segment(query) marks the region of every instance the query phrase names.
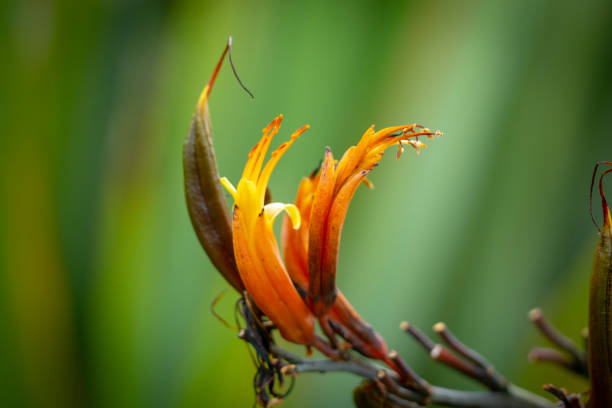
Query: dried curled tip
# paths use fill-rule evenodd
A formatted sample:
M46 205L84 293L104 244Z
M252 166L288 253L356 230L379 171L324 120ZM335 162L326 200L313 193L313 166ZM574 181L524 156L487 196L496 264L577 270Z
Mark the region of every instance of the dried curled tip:
M232 44L233 40L231 35L228 40L228 44L227 47L229 55L229 59L231 67L236 79L242 88L250 95L252 99L254 99L254 95L253 94L244 84L241 80L235 68L232 58Z
M399 326L401 330L406 331L408 331L409 330L411 326L409 322L405 321L402 321Z
M612 171L612 169L607 169L600 175L599 182L599 191L601 199L602 204L603 216L603 226L609 226L612 222L610 212L604 192L603 185L603 180L606 175ZM598 169L600 165L612 166L612 162L604 161L600 161L595 164L592 176L589 193L589 211L592 220L597 229L601 234L601 229L595 218L593 214L592 197L593 190Z

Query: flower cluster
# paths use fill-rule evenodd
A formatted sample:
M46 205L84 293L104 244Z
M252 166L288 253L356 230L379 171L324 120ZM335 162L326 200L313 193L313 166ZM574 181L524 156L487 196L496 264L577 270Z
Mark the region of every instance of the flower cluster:
M295 204L273 203L265 204L265 194L272 171L281 157L309 126L305 126L292 134L289 141L281 144L271 155L264 167L264 159L273 137L278 132L282 119L282 115L274 119L263 131L263 136L250 153L241 178L236 188L224 177L221 182L234 198L232 230L235 259L242 282L258 308L272 321L287 341L316 347L327 354L330 346L337 350L336 334L342 336L356 350L369 357L387 360L387 348L382 338L361 318L335 285L336 264L342 227L350 201L359 185L364 182L369 183L366 177L377 165L387 147L405 142L418 148L425 146L417 139L419 135L433 137L434 133L414 125L397 126L383 129L377 132L370 126L357 145L350 148L338 162L328 148L320 169L301 182ZM281 256L273 230L274 219L283 211L287 213L283 228L284 260ZM314 317L317 317L330 342L327 347L315 338Z
M266 162L266 156L274 136L278 133L283 117L277 116L263 130L263 136L250 152L241 178L235 186L226 178L218 179L213 154L211 163L202 163L207 151L213 151L208 116L208 97L221 64L221 60L197 104L201 116L205 116L202 126L193 125L185 147L186 181L188 203L193 200L189 191L200 193L201 204L191 202L189 208L192 219L207 252L219 270L239 292L245 291L258 309L271 321L282 337L291 342L316 348L329 357L340 358L343 350L353 349L368 357L381 360L401 376L405 375L388 356L388 349L383 338L364 321L338 289L335 282L337 259L343 225L350 202L358 187L363 183L372 187L366 176L379 164L385 150L394 145L398 145L398 159L406 145L415 148L417 153L426 146L418 139L442 134L413 124L390 127L375 131L374 126L369 127L356 145L349 148L338 161L327 147L320 168L300 182L295 203L265 203L271 174L281 157L310 126L303 126L271 153ZM223 209L219 208L214 218L202 206L212 199L202 192L207 189L215 194L221 183L234 198L231 233L227 235L227 224L217 218L224 218ZM282 233L283 255L280 250L273 229L274 219L282 212L286 213ZM315 334L316 320L326 335L326 341ZM212 170L214 176L203 181L201 168ZM209 217L198 225L198 209ZM189 172L188 164L192 162L196 170Z
M236 311L244 318L245 328L239 328L239 337L250 343L255 351L257 370L254 383L259 403L264 406L279 404L285 394L275 389L275 384L283 385L284 377L310 371L349 371L367 379L353 393L357 407L442 405L496 407L501 406L545 408L552 407L550 402L510 383L488 360L455 337L444 323L433 325L443 344L438 344L407 321L399 326L422 345L431 358L486 386L490 392L467 392L436 387L419 377L394 350L390 352L383 338L359 315L336 285L337 260L343 226L351 200L361 184L373 187L367 177L378 165L386 149L394 145L398 146L397 159L409 145L419 153L425 146L418 137L433 137L441 134L414 124L389 127L375 132L374 125L366 130L357 144L351 147L337 160L327 147L320 166L300 182L294 203L270 202L268 184L275 167L284 154L310 126L300 128L266 158L274 137L279 131L283 117L279 115L264 129L262 137L249 154L241 177L235 187L228 179L219 177L214 153L208 105L208 97L225 56L229 52L231 64L231 38L199 100L183 151L186 197L190 217L199 240L215 267L241 296ZM586 350L582 350L550 324L538 308L530 313L530 318L556 348L534 348L529 355L532 360L553 362L591 380L590 392L583 394L569 393L550 384L543 386L567 408L582 407L595 408L612 406L612 346L610 333L612 310L612 219L603 188L603 179L612 169L607 169L599 177L599 188L603 212L603 226L595 223L600 233L591 276L589 326L585 332ZM272 334L275 329L289 342L315 348L332 360L309 361L279 348L274 342ZM274 220L284 212L280 250L273 229ZM384 363L387 368L352 358L349 349ZM234 201L231 215L222 188L230 192ZM594 170L591 187L592 192L599 165L612 166L612 162L599 162ZM314 332L317 322L325 338Z

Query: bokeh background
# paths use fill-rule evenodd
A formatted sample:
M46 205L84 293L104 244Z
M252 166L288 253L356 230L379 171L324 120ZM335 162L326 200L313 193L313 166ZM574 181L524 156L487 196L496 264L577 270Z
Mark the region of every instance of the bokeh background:
M546 381L581 391L587 384L544 366L530 366L525 358L530 345L547 344L528 323L526 313L541 305L556 324L577 340L586 322L587 282L597 233L589 218L587 195L594 161L612 158L612 4L608 1L404 1L392 2L118 1L110 0L72 1L26 0L1 3L2 87L1 93L0 186L0 405L6 407L252 407L254 369L244 343L210 314L210 303L227 285L210 265L190 225L183 196L181 150L195 104L230 34L234 36L234 61L243 80L257 96L253 101L241 90L227 65L223 67L210 101L220 173L237 182L247 154L263 128L278 112L285 115L279 141L307 122L312 127L282 159L270 183L276 201L292 201L299 180L317 165L327 145L339 156L372 122L379 127L416 122L445 133L418 157L410 151L396 162L391 151L371 177L376 189L359 191L350 207L340 252L338 284L355 306L422 375L438 385L478 389L477 385L434 363L397 326L407 319L431 334L431 324L445 320L459 337L486 355L513 381L535 391ZM347 374L301 376L284 407L350 407L352 389L360 380ZM230 319L237 296L231 292L219 303L218 312Z

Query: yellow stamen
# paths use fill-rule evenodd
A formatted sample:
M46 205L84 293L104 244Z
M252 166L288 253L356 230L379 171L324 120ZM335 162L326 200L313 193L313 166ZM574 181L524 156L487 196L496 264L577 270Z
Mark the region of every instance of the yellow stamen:
M230 181L225 177L220 177L220 181L224 188L231 194L235 201L237 198L237 193L236 189Z

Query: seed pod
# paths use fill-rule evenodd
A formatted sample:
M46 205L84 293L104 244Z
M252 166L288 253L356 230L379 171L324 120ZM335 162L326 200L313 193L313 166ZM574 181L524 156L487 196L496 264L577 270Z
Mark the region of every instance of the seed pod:
M188 210L192 224L201 244L214 266L235 289L241 293L244 289L235 261L233 249L230 213L219 178L212 137L212 131L208 103L208 98L216 77L231 43L231 38L219 61L211 78L201 94L195 110L187 138L184 144L183 153L183 160L185 191Z
M601 230L601 236L595 253L590 285L589 322L589 375L591 383L590 398L588 404L588 408L607 407L612 407L612 233L611 226L612 222L609 208L604 195L602 182L604 176L612 170L608 169L600 176L599 187L602 204L604 221ZM612 165L609 161L600 164Z

